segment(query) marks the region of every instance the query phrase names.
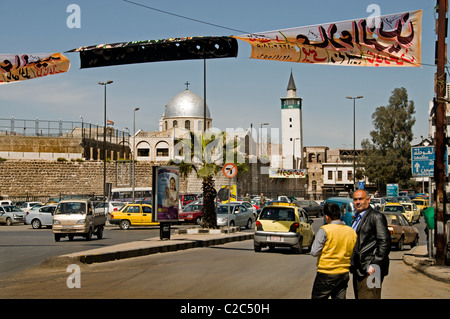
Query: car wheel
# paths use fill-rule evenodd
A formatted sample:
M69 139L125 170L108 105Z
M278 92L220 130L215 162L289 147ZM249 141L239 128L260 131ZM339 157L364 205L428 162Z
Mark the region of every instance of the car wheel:
M6 224L7 226L11 226L12 225L12 221L11 218L7 218L6 220Z
M250 229L253 223L252 219L249 219L246 226L247 229Z
M39 219L33 219L31 223L31 225L33 229L37 229L41 228L41 223Z
M230 227L234 227L235 224L234 221L230 221Z
M85 236L85 238L88 242L89 241L92 239L92 230L93 229L89 228L88 232Z
M417 234L414 240L410 245L411 249L416 246L417 246L419 241L419 237Z
M61 237L59 234L54 234L54 238L56 242L59 242Z
M119 227L123 230L128 230L130 227L131 226L130 221L126 220L121 220L120 225L119 223Z
M98 239L102 239L103 237L103 233L104 229L101 225L99 228L98 226L97 232L96 234Z
M404 240L403 235L399 240L397 244L397 250L402 251L403 251L404 245Z
M202 225L202 218L201 217L197 217L196 220L196 224L200 226Z
M73 234L69 234L68 237L69 241L73 241L74 237L74 235Z
M261 245L259 245L255 243L254 246L254 251L257 252L261 252Z
M292 245L292 250L297 254L301 254L302 252L302 247L303 249L302 243L303 239L301 238L300 237L298 244L293 246Z

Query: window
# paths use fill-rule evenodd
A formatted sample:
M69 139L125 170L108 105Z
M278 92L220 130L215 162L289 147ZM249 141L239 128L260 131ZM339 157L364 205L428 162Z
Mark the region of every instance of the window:
M342 172L343 171L338 171L338 181L342 181L342 174L343 176Z
M328 171L328 180L332 180L333 178L333 172L332 171Z
M140 157L149 157L150 155L150 149L146 148L142 148L137 150L137 156Z
M178 127L178 123L177 120L174 120L173 122L173 126L174 128Z
M190 130L190 120L186 120L185 123L185 128L189 130Z
M169 149L167 148L158 148L157 151L157 157L165 157L169 156Z
M348 173L347 177L349 181L352 181L353 179L353 172L352 171L348 171Z

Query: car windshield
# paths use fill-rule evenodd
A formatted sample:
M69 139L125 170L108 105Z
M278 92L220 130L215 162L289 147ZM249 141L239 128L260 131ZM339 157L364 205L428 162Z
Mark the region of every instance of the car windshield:
M268 208L264 208L261 213L259 219L262 220L286 221L295 221L295 210L292 208L270 207Z
M18 207L14 206L3 206L4 210L7 212L22 212Z
M59 203L55 212L55 214L85 214L86 212L86 203L80 202L71 202L67 203Z
M198 211L202 210L202 205L188 205L182 210L185 211Z
M384 209L385 212L401 212L401 213L405 212L405 210L403 206L399 205L400 206L385 206Z

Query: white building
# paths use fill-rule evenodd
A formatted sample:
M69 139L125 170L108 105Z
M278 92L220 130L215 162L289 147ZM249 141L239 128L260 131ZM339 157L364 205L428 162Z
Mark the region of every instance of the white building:
M292 72L288 83L287 92L287 97L281 98L281 124L282 146L282 162L283 160L282 168L287 169L299 168L302 158L303 143L302 134L302 115L301 111L302 103L302 99L296 96L296 88Z
M206 106L206 129L212 128L212 120L209 109L202 98L190 90L187 89L174 96L165 107L161 118L159 122L159 131L140 131L136 133L135 142L133 142L133 137L130 141L132 149L135 149L136 159L139 161L153 161L166 162L180 154L173 154L174 146L177 140L188 136L189 132L201 133L203 131L204 115L204 111Z

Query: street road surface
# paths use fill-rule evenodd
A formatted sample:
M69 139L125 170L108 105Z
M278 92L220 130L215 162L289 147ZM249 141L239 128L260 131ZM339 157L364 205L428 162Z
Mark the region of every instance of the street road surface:
M0 280L0 298L18 298L22 299L37 298L85 298L195 299L309 299L315 275L316 259L308 254L297 255L286 249L277 249L273 252L266 250L260 253L254 253L252 240L222 245L153 255L99 264L82 265L79 274L80 288L68 288L68 278L72 273L66 272L66 268L54 269L34 268ZM384 283L382 297L391 299L417 298L450 299L450 285L428 278L404 264L401 258L402 252L392 251L390 273ZM346 296L351 299L355 297L351 287Z

